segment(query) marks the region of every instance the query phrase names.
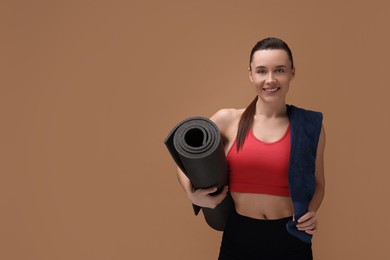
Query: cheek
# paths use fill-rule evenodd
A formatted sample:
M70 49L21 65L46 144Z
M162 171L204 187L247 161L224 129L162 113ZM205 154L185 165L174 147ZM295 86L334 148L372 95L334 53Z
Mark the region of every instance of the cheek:
M257 93L261 93L263 90L264 86L265 85L260 83L256 84L253 84L254 89Z
M284 85L289 85L292 79L290 78L283 78L279 80L280 83Z
M265 78L258 75L256 75L252 77L253 81L252 82L256 84L260 84L264 82L265 80Z

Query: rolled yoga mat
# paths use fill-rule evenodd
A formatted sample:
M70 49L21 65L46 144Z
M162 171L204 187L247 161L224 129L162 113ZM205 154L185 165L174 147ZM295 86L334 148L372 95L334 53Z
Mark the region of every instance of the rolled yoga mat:
M176 125L168 135L164 142L176 164L184 173L189 179L195 189L215 187L219 188L214 194L221 192L224 186L228 184L228 178L226 158L219 129L211 120L201 117L193 117L185 120ZM193 205L195 216L202 209L206 221L209 226L216 230L223 231L228 218L234 209L234 204L229 192L224 200L214 209L201 207Z

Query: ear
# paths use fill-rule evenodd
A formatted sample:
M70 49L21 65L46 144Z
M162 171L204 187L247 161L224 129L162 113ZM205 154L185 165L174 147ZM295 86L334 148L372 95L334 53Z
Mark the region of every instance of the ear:
M253 80L252 71L250 67L248 68L249 78L252 83L253 83Z
M291 79L292 81L295 77L295 68L293 68L291 72Z

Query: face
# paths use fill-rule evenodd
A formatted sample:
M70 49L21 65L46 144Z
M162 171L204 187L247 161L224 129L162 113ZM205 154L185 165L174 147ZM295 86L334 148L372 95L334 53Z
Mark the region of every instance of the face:
M251 66L249 69L249 77L255 88L259 98L266 102L277 102L275 101L285 102L285 98L289 88L291 80L294 78L295 72L291 67L291 62L288 57L288 54L283 50L259 50L254 53L252 60Z

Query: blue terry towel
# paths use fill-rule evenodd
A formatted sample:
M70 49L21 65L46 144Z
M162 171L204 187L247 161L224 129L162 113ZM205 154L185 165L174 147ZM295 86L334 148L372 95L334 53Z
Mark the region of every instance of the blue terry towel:
M315 191L315 166L317 147L322 125L322 113L299 108L292 105L287 105L290 122L291 134L291 146L289 172L288 174L291 196L294 207L294 220L289 221L286 226L289 233L297 237L307 243L311 243L312 235L306 233L297 229L296 227L298 219L308 212L308 208Z

